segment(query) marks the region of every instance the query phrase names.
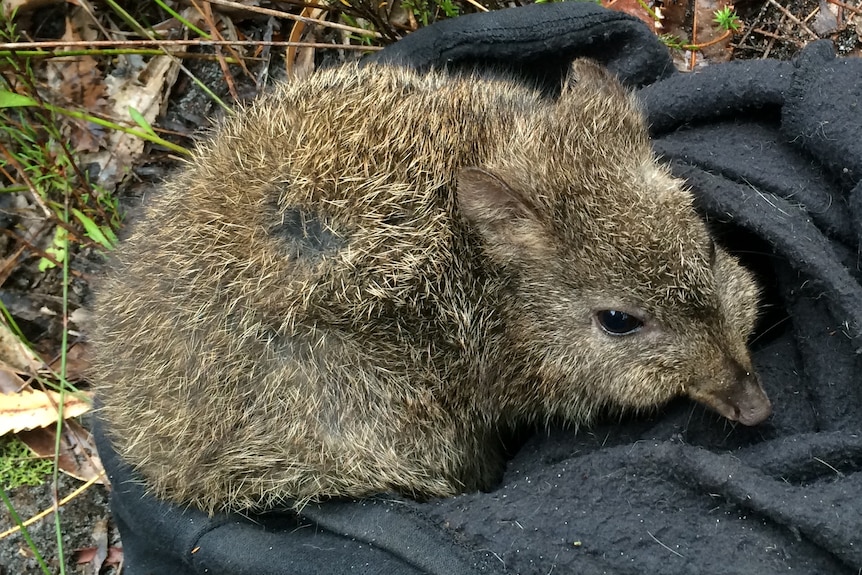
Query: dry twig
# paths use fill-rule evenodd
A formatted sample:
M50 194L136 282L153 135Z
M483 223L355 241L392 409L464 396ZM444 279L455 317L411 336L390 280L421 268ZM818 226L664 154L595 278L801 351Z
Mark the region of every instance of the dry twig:
M786 16L790 20L806 31L814 40L819 39L819 36L808 27L805 23L800 20L795 16L786 8L780 4L775 0L768 0L769 3L774 6Z

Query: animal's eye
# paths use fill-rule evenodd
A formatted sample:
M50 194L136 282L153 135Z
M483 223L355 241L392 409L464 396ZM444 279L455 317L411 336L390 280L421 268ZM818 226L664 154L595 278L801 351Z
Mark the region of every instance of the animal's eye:
M622 311L614 310L601 310L596 313L597 321L603 330L610 335L617 336L628 335L637 331L643 326L643 322L640 318Z

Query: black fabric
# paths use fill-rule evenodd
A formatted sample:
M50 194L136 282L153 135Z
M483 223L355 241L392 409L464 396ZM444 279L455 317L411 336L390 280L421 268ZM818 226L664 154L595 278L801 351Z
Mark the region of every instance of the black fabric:
M522 73L538 81L556 85L571 60L576 57L588 57L601 62L629 86L638 87L675 72L669 52L640 21L623 13L607 11L587 1L567 4L530 5L514 10L504 10L464 16L456 19L443 21L409 35L371 58L370 61L405 65L423 71L444 66L450 69L482 67L501 68Z
M862 60L836 59L828 43L814 43L793 63L767 61L718 64L696 74L672 74L664 47L635 19L588 4L560 3L469 16L422 29L375 57L414 66L511 66L532 79L552 86L573 56L588 55L607 63L630 87L640 86L659 155L693 188L699 207L719 238L756 271L764 288L763 317L753 344L756 366L775 409L770 421L753 428L735 426L687 400L678 400L653 417L606 422L578 431L555 429L535 433L510 461L502 484L493 491L422 503L384 496L366 501L311 504L300 517L285 512L252 517L216 516L176 508L146 496L138 480L110 449L101 430L97 430L100 450L114 486L111 503L123 538L127 573L300 574L641 573L858 573L862 568L862 263Z
M110 502L113 517L121 534L124 552L124 572L128 575L195 574L268 575L308 575L356 572L371 575L405 574L416 575L432 572L427 566L439 565L449 573L467 573L474 567L466 552L460 551L439 531L408 511L393 510L387 505L374 501L351 504L335 503L315 509L312 520L287 513L252 517L232 516L221 514L211 518L201 511L176 507L146 495L143 483L112 449L101 426L97 423L94 430L98 449L112 485ZM436 557L440 550L445 550L445 555Z

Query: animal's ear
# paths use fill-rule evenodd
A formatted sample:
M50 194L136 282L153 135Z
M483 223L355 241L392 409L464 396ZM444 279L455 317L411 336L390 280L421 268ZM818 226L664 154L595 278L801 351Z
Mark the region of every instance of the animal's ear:
M586 135L580 147L582 154L594 154L599 165L615 164L632 160L647 161L651 156L647 130L639 102L618 80L611 72L591 60L577 59L572 64L557 103L557 108L561 121L569 122L576 117ZM607 142L610 137L613 145L606 144L596 147L594 140L600 138Z
M462 214L471 222L480 228L490 228L494 229L510 227L520 221L535 219L534 211L523 196L514 190L500 177L484 169L475 167L468 167L460 170L457 175L457 195Z
M483 238L486 249L491 256L501 261L508 261L523 256L527 256L530 250L535 249L540 251L545 243L536 211L527 198L507 184L501 177L481 168L470 167L461 169L457 175L457 196L461 212L471 225Z
M627 93L616 77L605 68L594 61L581 58L573 61L565 80L562 95L562 99L573 93L584 94L588 93L599 94L612 97L626 97Z

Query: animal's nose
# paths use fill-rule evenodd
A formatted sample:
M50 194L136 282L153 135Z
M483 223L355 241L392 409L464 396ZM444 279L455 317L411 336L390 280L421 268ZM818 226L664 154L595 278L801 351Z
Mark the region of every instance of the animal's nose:
M772 412L771 403L764 391L757 376L746 371L744 376L732 387L726 401L734 408L735 419L745 425L751 426L759 424L768 418Z
M742 367L738 362L734 361L732 371L735 381L728 391L727 398L728 403L734 408L736 420L745 425L756 425L767 419L772 414L772 406L763 388L757 375L750 370Z

